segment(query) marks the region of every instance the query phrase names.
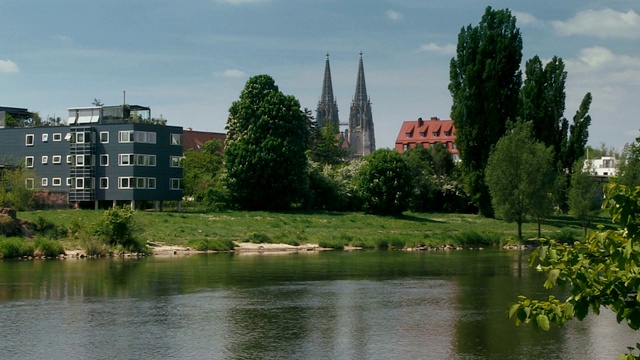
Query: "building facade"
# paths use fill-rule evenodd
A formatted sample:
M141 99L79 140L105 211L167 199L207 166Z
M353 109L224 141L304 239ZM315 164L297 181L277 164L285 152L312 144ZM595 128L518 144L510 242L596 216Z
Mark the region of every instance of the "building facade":
M32 171L35 177L26 179L26 187L67 195L69 203L98 208L102 202L107 206L116 205L121 202L130 203L134 209L139 202L156 202L156 208L160 207L162 201L182 201L182 175L181 160L183 152L183 127L169 126L151 121L150 116L145 118L145 113L150 114L150 108L135 106L123 106L107 107L97 106L80 108L69 108L68 126L53 126L10 128L0 129L0 160L5 163L23 162L26 168Z
M410 148L418 146L429 147L437 143L443 143L453 156L454 161L459 161L459 154L455 142L456 138L455 133L455 127L452 120L442 120L437 117L432 117L426 121L421 118L416 120L404 121L396 140L395 145L395 150L401 153Z

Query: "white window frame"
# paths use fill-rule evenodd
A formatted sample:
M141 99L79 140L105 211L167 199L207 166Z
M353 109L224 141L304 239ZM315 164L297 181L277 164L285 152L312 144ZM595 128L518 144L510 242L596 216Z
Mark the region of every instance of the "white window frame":
M44 177L41 180L41 186L46 187L48 186L48 178Z
M66 180L66 186L71 187L72 185L72 179L71 177L67 177Z
M62 133L53 133L52 138L52 139L54 142L58 142L62 140Z
M170 190L181 190L181 178L171 178L170 181ZM177 183L177 188L176 186Z
M35 140L35 135L33 134L26 134L25 137L25 145L28 146L34 146Z
M52 178L52 186L56 186L57 187L61 186L62 183L61 178Z
M44 142L48 142L48 133L42 133L41 136L41 141Z
M61 157L62 159L61 155L53 155L52 158L52 163L55 164L61 164Z
M147 188L150 189L156 189L156 178L152 177L151 178L147 178Z
M134 166L135 159L134 154L126 153L128 154L118 154L118 166Z
M131 189L135 188L131 186L134 181L134 178L132 177L118 177L118 189ZM125 183L126 181L126 185Z
M141 154L137 154L134 156L135 160L135 165L140 166L146 166L147 164L147 155Z
M142 177L139 177L135 178L135 187L138 188L142 189L146 188L146 178Z
M135 131L135 142L142 143L147 143L147 132L141 131Z
M25 181L25 187L28 189L34 189L34 187L35 183L34 178L26 178Z
M100 141L100 143L109 143L109 132L107 131L103 131L99 133Z
M76 132L75 135L76 133L75 139L75 143L80 144L86 143L85 142L86 139L85 132Z
M134 141L135 139L134 133L136 133L132 130L122 130L124 131L119 131L118 136L118 142L121 143L130 143Z
M147 166L150 166L155 167L157 162L156 161L156 155L147 155Z
M103 167L109 166L109 154L101 154L100 157L100 166L105 166Z
M175 168L180 168L182 164L182 157L180 156L171 156L170 159L170 167Z
M85 179L81 177L77 177L79 178L75 178L74 185L75 183L75 189L84 189L85 187L84 181Z
M171 145L175 145L182 146L183 142L183 135L181 134L170 134L170 143Z
M34 163L35 161L34 156L26 156L25 159L25 166L28 168L32 168L34 167Z
M73 159L72 155L66 155L66 163L68 164L72 164L72 159Z
M100 183L99 181L100 189L108 189L109 187L109 178L107 177L100 177ZM103 185L103 181L105 182Z
M48 164L48 157L49 159L48 155L43 155L41 158L41 163L44 164Z
M156 133L154 132L148 132L147 135L147 143L154 144L156 144L157 138Z
M85 166L85 155L76 155L75 158L75 166L77 167L81 167Z

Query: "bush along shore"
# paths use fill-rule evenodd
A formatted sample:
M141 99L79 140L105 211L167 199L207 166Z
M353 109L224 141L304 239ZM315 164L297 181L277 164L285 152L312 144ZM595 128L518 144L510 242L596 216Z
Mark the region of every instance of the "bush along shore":
M469 214L409 213L395 217L377 216L358 213L320 212L156 212L136 211L123 207L103 211L87 210L54 210L21 212L19 218L12 209L0 210L0 257L7 258L106 257L110 256L133 257L152 255L176 255L203 252L241 252L306 251L366 249L398 249L414 251L476 249L500 246L511 249L525 249L535 242L518 243L515 225L502 221ZM572 243L582 237L581 225L569 216L550 218L543 225L543 237L552 238L565 243ZM524 226L526 238L535 238L537 225L532 223Z

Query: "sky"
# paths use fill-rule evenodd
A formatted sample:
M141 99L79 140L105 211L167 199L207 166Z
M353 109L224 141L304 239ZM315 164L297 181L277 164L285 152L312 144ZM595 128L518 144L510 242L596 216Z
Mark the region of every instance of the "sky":
M326 54L330 54L333 88L342 122L348 121L349 108L355 92L359 55L362 51L367 90L371 102L377 148L393 148L403 121L434 117L450 119L449 67L461 28L478 24L487 7L512 10L523 38L523 63L537 54L543 61L559 55L567 65L566 118L572 118L586 92L593 93L589 145L598 148L603 144L619 150L640 135L640 0L540 0L536 1L420 0L195 0L0 0L0 106L20 107L39 112L42 118L54 116L66 119L70 107L90 106L96 98L106 105L133 104L151 107L153 117L163 116L170 124L201 131L224 132L230 105L237 100L248 78L263 73L272 76L283 93L295 96L303 107L315 111L321 94Z

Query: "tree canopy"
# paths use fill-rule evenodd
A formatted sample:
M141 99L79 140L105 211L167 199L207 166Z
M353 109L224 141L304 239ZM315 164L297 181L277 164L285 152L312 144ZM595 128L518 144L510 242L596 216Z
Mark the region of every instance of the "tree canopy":
M522 83L520 67L522 56L522 40L520 32L516 25L516 19L509 10L496 10L488 6L478 26L469 26L461 29L458 38L456 57L451 60L449 89L453 100L451 114L456 127L456 143L460 152L466 188L474 203L484 215L493 215L488 189L484 182L484 170L488 160L490 149L505 134L507 121L516 119L520 87Z
M545 288L549 289L557 285L568 285L570 290L566 299L562 300L550 295L547 300L530 299L525 296L519 296L518 301L509 308L509 316L517 324L531 324L544 330L549 330L551 324L564 325L566 321L575 318L584 319L591 309L595 314L599 314L602 307L608 308L615 313L618 322L624 322L635 331L640 329L640 268L640 188L632 189L612 182L606 188L604 207L608 207L613 223L618 226L618 230L606 230L601 226L599 231L590 233L586 238L571 245L558 244L553 240L546 242L531 254L530 265L547 274L547 279L544 284ZM630 353L619 358L623 359L640 359L640 356ZM640 343L635 346L640 349Z
M368 213L382 215L399 215L407 209L409 197L411 192L411 184L412 178L409 166L402 155L393 150L387 149L380 149L365 157L365 162L359 171L358 186L357 184L359 194L362 201L363 210Z
M233 205L245 210L281 210L290 208L293 203L300 202L306 187L307 175L307 158L305 152L308 142L308 118L300 107L299 101L293 96L283 94L269 75L257 75L248 80L238 100L231 105L227 125L227 140L224 155L225 167L227 172L226 183Z
M551 148L547 148L541 143L534 140L531 134L531 123L516 123L515 128L498 141L489 158L486 170L486 182L490 192L493 205L497 216L509 222L516 222L518 226L518 238L522 240L522 224L526 219L527 215L533 215L539 220L551 212L551 200L550 195L554 182L554 170L552 164Z

